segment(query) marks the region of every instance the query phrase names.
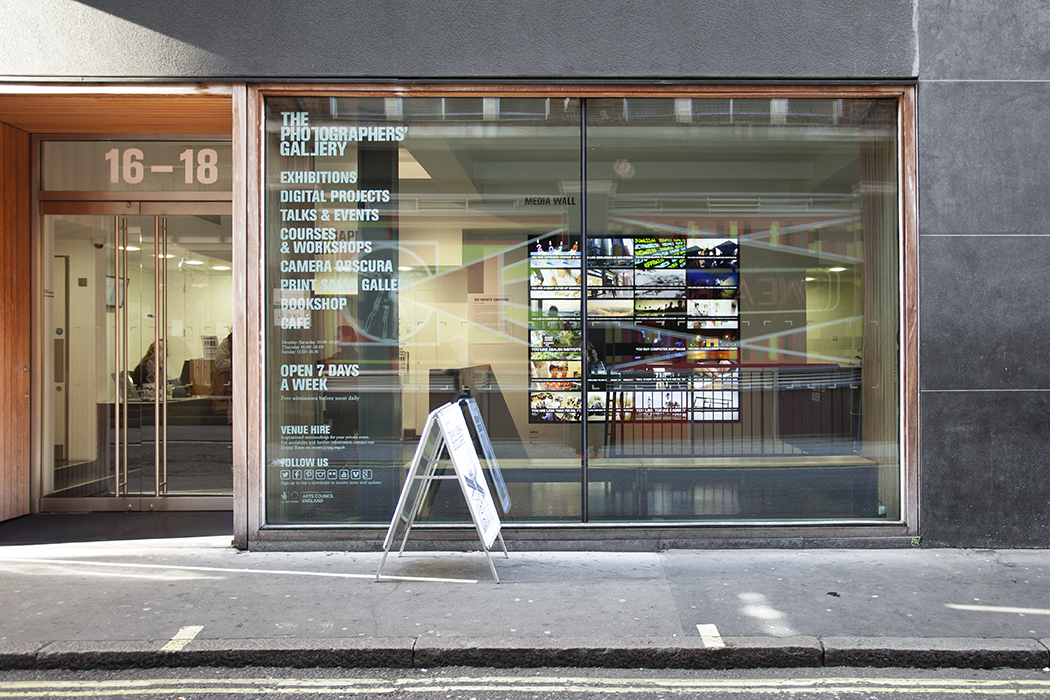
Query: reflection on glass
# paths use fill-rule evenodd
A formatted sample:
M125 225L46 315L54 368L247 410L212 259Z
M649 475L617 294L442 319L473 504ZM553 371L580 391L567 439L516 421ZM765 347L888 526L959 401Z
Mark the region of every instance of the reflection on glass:
M42 431L42 494L54 497L225 495L232 494L232 436L228 355L223 365L223 343L233 328L230 216L128 216L50 215L42 218L45 288L52 292L43 299L41 320L50 341L44 343L45 375L55 378ZM158 318L167 321L158 329Z
M266 522L387 524L428 412L468 391L478 400L514 501L508 521L786 520L899 518L897 187L896 102L870 99L630 99L273 97L266 99L265 281L269 304L266 332ZM432 522L462 522L468 518L456 488L434 494L423 513Z
M232 492L232 401L232 374L236 360L232 353L233 295L232 273L227 269L232 259L229 216L171 216L162 218L167 227L166 328L163 342L167 348L166 381L168 396L165 409L167 424L164 438L167 446L165 475L168 495L201 495Z
M587 384L590 516L597 519L763 520L801 518L896 518L900 515L896 336L898 327L895 102L878 100L710 99L679 100L592 100L587 102L588 204L587 240L587 281L621 267L634 267L633 309L587 289L587 344L592 366Z
M468 391L477 400L513 501L507 521L578 521L581 516L582 266L580 200L580 109L578 100L510 99L491 103L480 98L451 99L267 98L266 287L273 290L273 310L267 330L266 518L269 523L388 523L428 412ZM444 481L422 510L427 522L470 520L457 485ZM335 146L314 149L320 136Z

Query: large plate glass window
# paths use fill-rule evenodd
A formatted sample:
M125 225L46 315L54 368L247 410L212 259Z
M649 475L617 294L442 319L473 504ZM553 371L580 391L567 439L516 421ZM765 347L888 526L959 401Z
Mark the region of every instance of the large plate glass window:
M417 98L270 98L266 100L265 286L269 296L266 322L266 516L268 523L388 523L428 412L468 391L476 398L511 492L513 519L548 521L581 519L581 454L579 421L531 421L546 394L562 398L557 415L579 414L582 398L580 253L575 253L574 286L543 286L542 306L530 307L531 257L536 246L566 250L581 243L580 101L573 99ZM455 482L437 492L423 513L429 520L470 520ZM531 327L529 321L556 306L557 330L552 319ZM551 341L535 341L534 328L551 334ZM562 266L543 269L552 275L569 269Z
M268 96L265 104L265 520L271 524L384 524L389 520L428 411L468 392L478 400L512 497L510 522L865 520L900 520L898 155L896 98L707 98L387 97ZM432 523L469 520L456 489L444 489L429 499L422 515Z
M634 520L657 519L723 520L899 518L898 335L899 331L896 100L888 99L595 99L586 103L587 185L587 315L590 514L595 519Z

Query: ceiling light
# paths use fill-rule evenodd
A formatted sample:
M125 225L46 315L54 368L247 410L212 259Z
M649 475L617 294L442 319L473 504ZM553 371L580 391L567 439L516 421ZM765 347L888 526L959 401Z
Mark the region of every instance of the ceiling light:
M227 271L231 269L229 266L221 265L217 265L212 267L213 270L220 271Z
M409 271L413 270L413 267L409 266L399 266L398 269L400 271Z
M187 260L186 259L185 264L190 265L204 265L203 261L197 260Z
M842 272L846 271L847 268L843 267L833 267L828 269L830 270L828 271L835 272Z

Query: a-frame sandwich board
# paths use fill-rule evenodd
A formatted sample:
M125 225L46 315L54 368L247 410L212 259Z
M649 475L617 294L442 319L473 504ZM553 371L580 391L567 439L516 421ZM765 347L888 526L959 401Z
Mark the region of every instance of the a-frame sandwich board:
M403 524L405 529L398 555L402 555L410 532L432 481L456 478L459 483L494 578L498 584L499 579L491 558L491 549L498 538L507 559L509 554L500 532L501 523L461 408L458 404L450 403L437 408L429 414L407 474L403 488L384 541L383 554L375 579L378 582L399 526ZM455 475L438 475L439 461L443 449L448 451ZM414 490L415 494L411 508L406 511L410 495Z

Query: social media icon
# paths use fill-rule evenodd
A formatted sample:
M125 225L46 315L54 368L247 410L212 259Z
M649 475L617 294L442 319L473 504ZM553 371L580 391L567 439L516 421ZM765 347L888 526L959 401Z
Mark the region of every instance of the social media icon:
M329 469L327 474L328 478L328 479L333 480L337 479L337 477L338 473L336 469Z
M280 471L280 477L281 479L286 480L290 478L291 476L291 471L286 469Z
M296 480L298 480L302 479L302 470L293 470L292 474L292 478Z
M314 478L314 471L312 470L305 470L304 473L304 478L308 480L310 480Z
M367 470L362 470L362 478L366 480L371 480L373 477L373 471L370 469L365 469Z
M346 480L350 478L350 471L346 469L339 470L339 480Z
M361 470L357 469L353 469L355 470L351 470L351 478L354 479L360 479L361 477Z

